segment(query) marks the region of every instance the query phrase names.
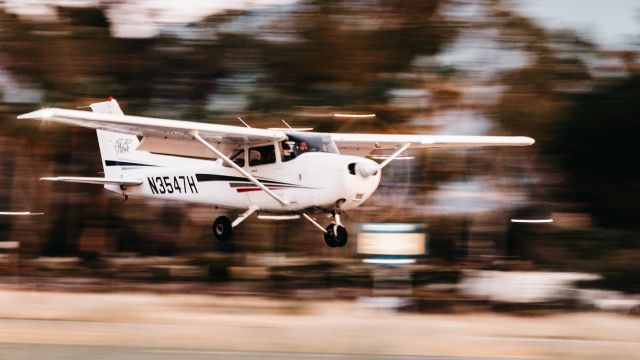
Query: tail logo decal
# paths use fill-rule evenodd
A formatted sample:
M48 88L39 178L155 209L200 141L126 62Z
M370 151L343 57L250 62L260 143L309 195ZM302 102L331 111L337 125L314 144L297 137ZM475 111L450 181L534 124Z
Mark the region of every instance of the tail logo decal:
M129 153L130 151L130 146L132 142L132 140L131 139L127 139L119 138L121 139L117 139L114 143L114 150L116 154Z

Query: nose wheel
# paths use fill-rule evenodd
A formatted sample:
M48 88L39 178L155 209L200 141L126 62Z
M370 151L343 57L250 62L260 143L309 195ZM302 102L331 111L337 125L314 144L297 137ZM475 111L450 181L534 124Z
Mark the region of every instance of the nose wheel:
M344 226L333 223L326 227L324 237L325 243L330 247L342 247L346 245L348 238L348 234L346 229Z
M340 219L340 215L336 213L333 213L334 222L333 222L325 228L324 228L316 221L305 213L301 214L311 223L319 229L324 232L324 239L326 244L330 247L342 247L346 245L348 238L348 234L346 228L341 224Z

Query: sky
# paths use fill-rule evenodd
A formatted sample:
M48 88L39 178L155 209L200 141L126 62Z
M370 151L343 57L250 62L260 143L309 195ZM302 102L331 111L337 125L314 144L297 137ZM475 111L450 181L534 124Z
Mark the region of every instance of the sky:
M517 7L521 12L538 20L546 26L555 29L566 28L577 30L581 35L586 36L598 44L610 47L621 46L632 43L640 44L640 0L519 0Z
M129 0L112 3L107 14L111 21L113 35L119 37L153 37L164 27L179 24L184 24L201 20L210 15L230 10L257 9L277 5L295 4L296 0L150 0ZM98 5L100 0L4 0L4 5L17 14L27 16L53 16L55 12L55 6L77 6Z
M640 42L640 0L515 0L514 5L519 11L540 21L547 26L555 29L566 28L573 29L604 47L617 47ZM163 26L197 21L211 14L233 9L246 9L291 4L297 0L130 0L117 3L109 14L113 24L114 35L121 37L148 37L156 35ZM98 4L100 0L4 0L5 7L22 15L33 16L54 15L54 6L62 5L71 6Z

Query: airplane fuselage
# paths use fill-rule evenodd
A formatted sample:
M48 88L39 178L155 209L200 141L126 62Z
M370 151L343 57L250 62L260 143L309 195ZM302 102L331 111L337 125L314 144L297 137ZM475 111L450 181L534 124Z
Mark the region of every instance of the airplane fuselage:
M356 208L369 198L376 190L380 181L380 171L373 175L364 177L349 168L349 164L362 163L376 164L371 160L361 157L320 152L309 152L283 163L279 157L275 163L256 166L245 166L244 169L278 195L290 204L282 205L234 169L225 165L221 160L201 160L151 154L146 155L148 161L141 161L138 154L135 161L126 161L126 155L117 162L106 161L106 166L112 165L116 166L129 165L123 168L123 176L143 180L143 185L122 189L116 185L105 185L106 189L133 197L141 197L182 201L216 206L233 209L245 209L251 206L258 206L261 212L287 213L317 208L330 211L338 207L344 210Z

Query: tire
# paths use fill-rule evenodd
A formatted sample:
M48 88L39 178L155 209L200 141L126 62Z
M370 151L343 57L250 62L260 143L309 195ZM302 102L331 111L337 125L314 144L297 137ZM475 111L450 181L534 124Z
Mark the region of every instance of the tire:
M348 240L348 234L346 228L343 226L334 224L330 224L326 229L326 232L324 236L325 243L330 247L341 247L345 246Z
M220 216L213 222L212 229L213 234L216 239L223 242L230 240L233 235L233 228L231 222L229 218L225 216Z

